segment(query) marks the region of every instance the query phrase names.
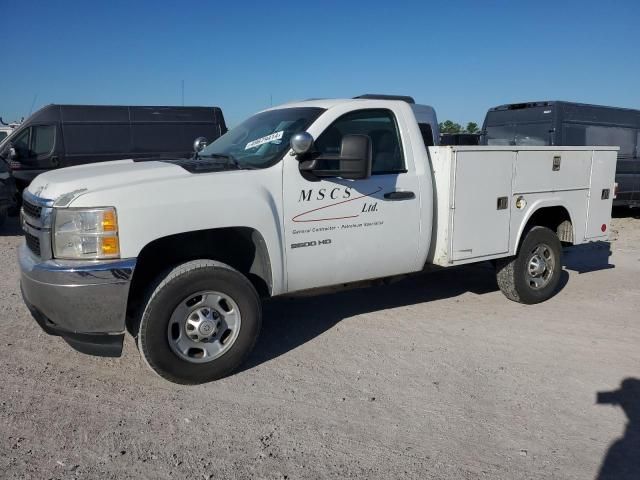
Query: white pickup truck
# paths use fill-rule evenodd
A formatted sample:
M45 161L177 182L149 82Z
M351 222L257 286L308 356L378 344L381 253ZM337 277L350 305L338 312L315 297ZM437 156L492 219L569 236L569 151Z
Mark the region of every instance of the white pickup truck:
M206 382L228 375L241 364L254 345L261 326L261 298L419 272L433 265L447 267L491 260L496 268L498 286L509 299L528 304L544 301L555 293L562 270L562 244L576 244L607 239L614 188L617 147L433 147L433 139L439 138L435 112L405 97L367 96L355 99L315 100L283 105L254 115L206 147L199 138L193 159L150 161L125 160L61 169L41 174L24 193L22 221L26 241L19 251L23 296L35 319L50 334L63 336L77 350L99 355L120 355L125 331L132 333L147 364L164 379L187 384Z

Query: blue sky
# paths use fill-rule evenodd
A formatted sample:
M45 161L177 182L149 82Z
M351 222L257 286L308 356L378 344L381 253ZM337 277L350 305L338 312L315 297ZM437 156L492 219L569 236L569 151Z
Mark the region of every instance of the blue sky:
M181 81L185 82L185 105L220 105L231 125L259 109L298 98L353 96L362 93L389 93L413 95L418 102L434 105L441 120L481 122L488 107L517 101L555 99L640 108L640 1L493 1L419 2L385 1L261 2L67 1L43 2L0 0L5 59L0 77L0 114L6 121L28 115L35 97L35 108L51 103L181 105Z

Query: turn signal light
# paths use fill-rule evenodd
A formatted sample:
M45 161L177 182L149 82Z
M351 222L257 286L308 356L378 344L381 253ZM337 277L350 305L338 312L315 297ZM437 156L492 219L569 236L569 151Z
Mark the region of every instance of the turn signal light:
M119 244L118 237L112 236L114 237L100 237L101 253L106 256L110 256L119 255Z
M116 216L114 210L107 210L103 212L101 224L102 224L102 232L110 232L117 231L117 221Z

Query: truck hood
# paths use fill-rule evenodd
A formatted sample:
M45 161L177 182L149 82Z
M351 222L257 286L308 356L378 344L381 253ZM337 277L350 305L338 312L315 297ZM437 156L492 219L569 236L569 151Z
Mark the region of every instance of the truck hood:
M190 176L189 172L175 164L159 161L145 161L119 160L78 166L53 170L42 174L35 178L27 190L38 197L55 201L60 206L68 205L72 200L83 193L93 191L157 181L172 178Z

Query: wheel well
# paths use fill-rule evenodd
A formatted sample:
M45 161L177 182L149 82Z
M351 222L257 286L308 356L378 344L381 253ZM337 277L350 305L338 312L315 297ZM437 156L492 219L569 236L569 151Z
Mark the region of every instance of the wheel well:
M574 240L573 226L570 215L566 208L562 206L555 206L551 207L543 207L534 212L527 222L521 236L520 243L528 231L535 226L541 226L549 228L556 233L563 244L572 244Z
M163 272L187 261L204 258L222 262L234 268L245 275L252 283L260 296L270 296L272 284L270 259L263 237L257 230L246 227L231 227L218 229L202 230L177 234L154 240L143 248L138 257L129 293L127 313L127 327L131 330L132 323L138 315L140 304L150 284Z

